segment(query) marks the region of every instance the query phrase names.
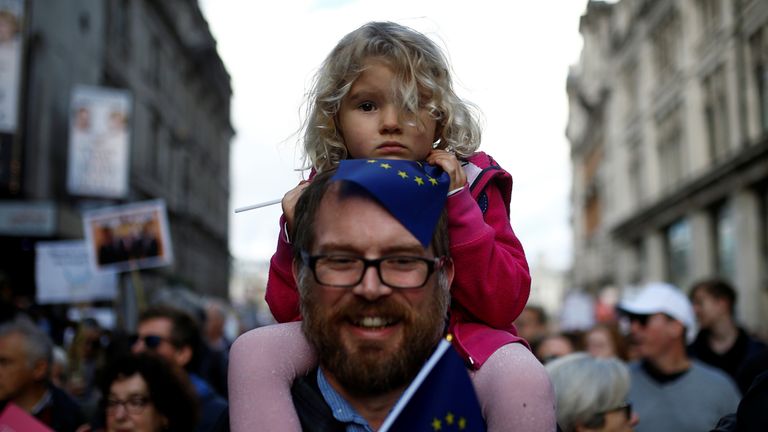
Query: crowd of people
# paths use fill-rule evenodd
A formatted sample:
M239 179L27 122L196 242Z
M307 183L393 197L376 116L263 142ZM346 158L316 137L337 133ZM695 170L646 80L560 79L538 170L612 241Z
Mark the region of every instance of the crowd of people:
M9 404L18 407L52 430L59 432L142 431L227 431L229 424L226 379L228 343L221 333L220 305L219 301L211 301L206 309L194 310L166 304L154 304L141 312L135 334L103 328L94 318L84 318L72 328L72 335L63 346L55 344L52 336L35 316L21 311L4 316L0 328L0 414ZM216 339L209 339L207 335L217 335Z
M647 283L636 293L621 300L616 307L617 317L581 331L560 332L541 306L529 305L518 320L520 333L529 340L536 356L546 367L552 377L558 399L558 419L563 430L594 430L587 428L566 427L576 418L582 420L595 413L586 409L583 404L602 410L605 399L597 395L607 376L584 381L595 367L597 359L613 359L625 369L614 382L616 392L621 390L631 409L626 416L636 431L718 431L765 430L768 424L765 414L754 408L757 401L765 401L765 380L768 375L768 346L739 325L734 317L736 290L724 279L710 278L693 283L687 297L680 288L664 283ZM601 364L606 374L613 367L607 364ZM583 391L574 393L573 389L578 387ZM600 430L630 430L626 429L595 429Z

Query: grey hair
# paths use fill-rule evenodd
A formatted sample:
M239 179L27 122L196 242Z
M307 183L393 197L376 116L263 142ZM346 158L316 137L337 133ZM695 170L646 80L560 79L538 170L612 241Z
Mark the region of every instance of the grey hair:
M28 318L21 316L0 325L0 337L6 337L12 334L18 334L22 336L24 341L24 352L29 368L33 368L38 361L46 361L50 369L53 357L53 343L48 335Z
M582 425L599 414L617 407L625 402L630 386L630 380L628 368L622 361L616 358L596 358L586 353L580 352L564 356L547 363L545 367L550 377L556 394L557 420L564 432L570 432L575 431L577 425Z

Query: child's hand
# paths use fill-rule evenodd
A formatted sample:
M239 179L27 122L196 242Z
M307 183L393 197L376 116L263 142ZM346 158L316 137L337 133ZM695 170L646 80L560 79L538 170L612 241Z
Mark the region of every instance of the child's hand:
M426 160L429 164L439 166L450 176L450 181L449 192L463 187L467 182L466 176L458 160L455 155L444 150L438 149L434 149L427 156Z
M309 186L309 181L302 180L297 186L286 193L281 202L282 208L286 221L286 227L288 232L291 232L293 226L296 203L306 187Z

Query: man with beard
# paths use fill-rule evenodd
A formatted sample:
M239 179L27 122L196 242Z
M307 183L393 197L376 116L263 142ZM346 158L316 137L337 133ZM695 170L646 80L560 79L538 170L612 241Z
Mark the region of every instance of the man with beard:
M238 338L232 347L229 377L232 428L234 432L267 428L272 431L303 430L317 431L376 431L445 334L454 266L449 256L448 234L442 204L437 206L432 221L420 228L426 208L419 200L403 215L390 201L404 202L405 186L395 186L383 196L371 190L382 183L360 187L348 177L338 182L332 171L317 174L297 204L293 238L293 270L297 283L303 322L289 324L301 327L313 350L289 337L264 339L253 337L266 328L255 329ZM472 375L481 411L489 431L516 430L555 431L553 391L545 370L523 343L509 343L494 353L497 369L506 372L483 378L483 374ZM277 376L285 375L285 371L310 371L296 379L290 393L274 392L267 401L252 396L249 390ZM267 417L253 418L248 407L258 404L275 405L286 398L292 400L298 414L269 412ZM294 354L286 363L254 362L252 358L280 349ZM448 411L442 419L444 427L458 426ZM305 364L316 359L320 367ZM447 188L434 195L445 197Z

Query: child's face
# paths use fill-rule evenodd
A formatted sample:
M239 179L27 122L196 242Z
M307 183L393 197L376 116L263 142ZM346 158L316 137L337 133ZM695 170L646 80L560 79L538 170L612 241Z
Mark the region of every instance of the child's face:
M349 92L342 101L338 116L339 125L344 142L351 158L380 158L410 160L424 160L431 150L435 139L437 124L427 109L421 107L415 117L402 115L400 107L394 99L393 90L395 83L395 76L392 70L386 63L376 59L365 62L367 67L354 82Z

